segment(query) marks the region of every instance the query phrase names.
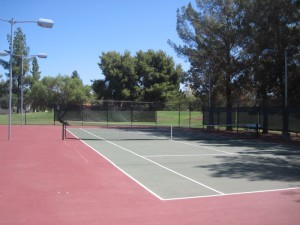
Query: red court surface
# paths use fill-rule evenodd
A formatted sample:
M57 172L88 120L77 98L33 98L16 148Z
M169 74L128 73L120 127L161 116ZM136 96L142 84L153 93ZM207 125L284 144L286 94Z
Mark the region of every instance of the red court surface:
M33 225L112 225L136 225L149 224L169 225L184 224L227 225L294 225L300 224L300 190L278 191L271 192L246 194L168 201L161 201L124 174L95 152L79 141L73 140L61 141L61 126L14 126L12 130L12 141L7 141L7 126L0 126L0 225L20 225L24 224Z

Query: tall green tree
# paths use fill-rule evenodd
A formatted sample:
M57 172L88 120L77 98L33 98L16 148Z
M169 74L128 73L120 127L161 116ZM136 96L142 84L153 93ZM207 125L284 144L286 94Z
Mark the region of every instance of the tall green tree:
M113 52L102 53L100 57L100 61L99 66L106 79L94 82L93 86L96 93L98 93L99 98L107 99L122 100L134 100L139 96L138 77L135 68L135 58L131 56L129 51L126 51L123 55L119 53L113 51Z
M33 86L35 82L39 81L41 77L41 72L39 71L39 67L37 58L35 56L32 60L31 74L31 76L27 76L26 78L26 82L28 86L29 90Z
M176 99L180 95L179 86L182 76L182 71L181 66L175 65L174 60L162 51L150 50L146 52L141 51L137 52L135 56L131 56L127 50L123 55L116 52L101 53L99 66L106 79L94 80L92 86L99 99L104 99L140 101L165 102L172 99Z
M76 71L78 70L74 70L72 73L71 78L75 78L80 79L80 76L78 72Z
M28 56L29 52L29 48L26 43L26 36L23 32L21 28L17 28L15 32L14 33L14 49L10 49L13 53L14 54L13 58L12 79L12 93L18 96L18 101L17 110L19 113L20 109L20 105L21 103L20 98L21 94L21 90L24 86L23 87L24 83L21 80L28 71L29 69L29 65L28 60L23 60L23 75L22 72L22 57L24 56ZM10 37L8 34L8 41L10 45ZM7 73L7 76L9 76L9 73Z
M263 132L268 133L268 120L267 107L276 104L276 106L284 106L285 80L285 58L287 55L288 61L287 60L288 75L289 91L290 103L293 103L294 99L300 96L299 94L300 83L296 81L299 80L299 63L300 41L300 5L296 1L290 0L278 0L274 1L268 0L254 0L248 5L244 31L245 41L244 50L247 54L248 58L246 59L248 68L252 73L253 87L256 94L256 98L260 100L260 104L263 108ZM283 113L283 127L286 127L287 121L287 116ZM267 52L269 54L262 54Z
M1 80L0 81L0 108L3 109L7 109L8 107L8 83L2 79L2 75L0 75Z
M52 108L57 105L79 104L81 105L90 100L92 96L90 87L83 84L82 80L77 78L73 78L69 76L59 75L55 77L44 76L40 81L35 82L31 90L27 94L26 99L29 104L31 104L34 109L40 108L41 109Z
M245 1L223 0L197 0L195 8L191 3L177 11L177 31L184 44L178 45L170 41L168 41L178 54L186 58L191 63L191 68L188 73L188 79L192 87L200 96L209 92L208 86L209 76L212 82L211 83L214 89L218 89L220 96L225 96L226 107L228 108L227 117L227 125L232 123L231 109L234 99L238 94L238 82L243 76L243 64L241 60L242 53L241 48L243 37L240 31L243 27L243 22L245 14L244 8L242 7ZM232 129L229 125L226 129Z
M178 100L180 97L179 87L183 72L180 65L175 65L173 58L169 56L167 56L165 52L161 51L148 50L147 52L139 51L136 55L136 70L139 77L140 96L140 100L146 101L159 102L165 103L165 102L173 100Z
M0 108L3 109L7 109L8 107L8 98L9 100L8 93L8 85L9 87L8 80L3 80L3 75L0 75L1 80L0 83ZM9 63L7 61L0 59L0 65L5 69L9 69Z
M285 63L285 52L287 53L288 63L289 79L294 79L297 74L297 64L299 61L300 39L300 8L299 1L289 0L278 0L274 1L268 0L254 0L248 7L246 21L247 31L245 35L248 41L246 45L246 50L249 56L249 61L252 61L251 67L252 67L254 79L256 85L258 97L264 101L267 101L267 98L274 95L284 100ZM269 49L271 53L262 57L262 53L264 49Z

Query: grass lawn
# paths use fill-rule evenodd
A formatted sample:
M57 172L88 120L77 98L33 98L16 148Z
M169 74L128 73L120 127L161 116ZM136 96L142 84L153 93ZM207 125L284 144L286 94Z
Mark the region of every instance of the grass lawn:
M37 112L35 113L23 113L23 124L32 125L53 125L54 123L54 112ZM16 113L12 113L12 118L11 116L12 124L15 125L21 125L21 114ZM8 123L8 115L0 115L0 124L3 125L7 125ZM58 123L60 122L55 122Z
M193 127L197 127L202 126L202 112L198 111L192 111L194 112L186 111L176 111L158 111L157 114L157 121L158 125L169 125L176 126Z

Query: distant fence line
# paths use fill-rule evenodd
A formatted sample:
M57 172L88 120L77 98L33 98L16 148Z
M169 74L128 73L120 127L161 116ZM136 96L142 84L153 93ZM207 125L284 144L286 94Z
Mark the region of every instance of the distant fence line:
M286 122L289 131L299 133L300 131L300 99L295 99L288 101L292 103L286 108L281 105L281 100L270 102L264 106L260 105L262 101L254 103L246 103L252 106L246 106L241 103L236 103L231 107L217 107L213 103L214 107L204 107L202 103L195 101L192 102L186 101L179 103L165 103L118 101L99 101L82 105L56 106L49 110L54 110L53 121L66 120L73 120L89 122L90 121L102 122L108 124L118 122L125 122L133 124L149 123L161 125L169 125L187 127L200 127L224 125L231 124L235 126L241 124L258 124L260 129L267 131L271 130L282 131ZM0 104L0 115L7 114L8 110L4 102ZM14 99L14 110L16 107L17 99Z
M96 104L76 106L63 106L57 113L58 120L65 121L101 122L109 124L117 122L127 122L132 124L139 123L153 123L161 125L166 124L170 124L174 126L199 127L210 126L232 126L237 127L241 124L257 124L261 130L267 131L270 130L282 131L286 123L289 132L300 132L300 107L289 107L287 108L278 106L270 107L243 107L239 106L235 107L202 107L202 105L194 102L174 103L160 104L162 103L111 101L101 101Z
M289 108L281 107L235 107L231 108L225 107L211 108L207 107L203 109L203 125L209 126L216 125L221 125L232 124L237 126L240 124L257 124L261 130L265 131L265 132L273 130L274 131L283 131L286 122L287 126L286 131L300 133L300 107L287 107Z

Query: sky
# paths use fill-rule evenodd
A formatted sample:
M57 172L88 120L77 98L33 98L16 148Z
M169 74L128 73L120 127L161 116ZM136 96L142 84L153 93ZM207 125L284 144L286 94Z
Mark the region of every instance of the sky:
M1 9L0 14L0 19L9 20L13 17L15 21L36 21L40 18L50 19L54 21L54 25L52 29L41 28L34 23L16 23L14 26L14 31L20 26L26 37L26 42L30 50L31 55L42 53L47 53L48 59L38 59L40 69L42 77L44 76L71 75L74 70L76 70L85 84L90 85L92 80L100 79L104 78L98 64L100 61L99 57L103 52L114 51L124 53L127 49L133 56L138 50L146 51L150 49L165 51L167 55L172 56L176 64L181 64L184 70L188 70L188 63L183 59L178 57L174 50L167 43L168 39L178 44L183 44L176 33L176 13L177 9L187 5L191 0L51 0L47 1L33 0L0 0ZM9 49L7 36L10 32L10 23L6 22L0 21L0 51ZM0 75L9 72L0 68Z

